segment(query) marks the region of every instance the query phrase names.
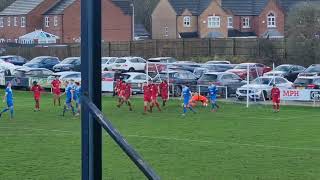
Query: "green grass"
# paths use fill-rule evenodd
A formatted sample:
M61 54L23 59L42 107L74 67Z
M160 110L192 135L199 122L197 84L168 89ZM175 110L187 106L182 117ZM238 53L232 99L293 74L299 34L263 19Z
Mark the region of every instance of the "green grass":
M190 113L185 117L181 117L181 106L179 101L171 101L166 109L161 113L156 111L152 114L142 115L142 100L133 98L134 112L129 112L125 106L120 109L115 108L116 100L112 98L104 98L103 109L105 113L128 141L156 171L163 179L178 180L239 179L243 180L258 179L320 179L320 115L319 108L297 107L284 107L280 113L274 114L270 107L259 105L246 109L244 105L226 104L221 104L221 110L216 113L210 113L208 109L198 108L196 115ZM31 94L23 92L15 92L15 102L16 118L12 121L8 121L8 114L4 114L0 120L0 179L9 180L31 179L36 180L76 180L80 179L80 120L68 114L65 118L61 117L61 108L53 107L50 94L44 95L41 102L42 111L37 113L33 112L33 100ZM143 176L134 165L104 132L103 145L103 171L104 179L124 180L129 179L143 179Z

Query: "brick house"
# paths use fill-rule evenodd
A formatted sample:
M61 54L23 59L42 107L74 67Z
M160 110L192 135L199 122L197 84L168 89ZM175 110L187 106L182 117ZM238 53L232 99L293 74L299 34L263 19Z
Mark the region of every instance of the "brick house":
M41 14L45 12L50 7L58 1L56 0L17 0L0 12L0 42L17 42L19 37L23 35L33 31L36 29L42 29L42 16Z
M284 37L285 28L284 27L286 14L291 7L306 0L160 0L160 1L152 13L152 39L159 39L192 38L216 38L239 37L261 37L280 38ZM318 0L308 0L311 1L320 1Z
M44 12L42 17L43 21L43 30L52 34L59 36L61 40L61 43L71 43L80 42L81 21L80 16L80 7L81 3L80 0L61 0L48 10L49 11ZM122 0L102 0L102 41L130 41L132 38L132 9L130 1Z

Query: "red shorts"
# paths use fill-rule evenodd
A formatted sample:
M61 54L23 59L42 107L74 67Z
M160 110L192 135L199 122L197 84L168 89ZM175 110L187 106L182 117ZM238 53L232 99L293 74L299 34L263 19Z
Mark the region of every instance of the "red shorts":
M144 97L144 102L151 102L151 97Z
M153 96L152 95L151 100L157 100L157 96Z
M40 100L40 96L34 96L35 101L36 100Z
M278 104L280 103L280 98L272 98L272 102Z
M128 100L130 97L130 95L125 95L122 97L126 100Z
M61 91L59 90L53 90L53 94L58 95L62 94L61 93Z
M168 94L162 94L161 97L163 100L167 100L168 98Z

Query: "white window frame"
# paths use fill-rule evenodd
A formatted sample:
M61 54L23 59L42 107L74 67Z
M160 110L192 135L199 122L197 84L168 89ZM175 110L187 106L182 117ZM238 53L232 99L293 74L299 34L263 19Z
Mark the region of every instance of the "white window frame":
M7 26L11 26L11 17L9 15L7 18Z
M25 27L26 25L26 18L25 17L21 17L20 19L20 23L21 27Z
M208 28L220 28L221 23L221 19L220 16L208 16Z
M168 37L168 26L165 26L164 29L164 36L167 37Z
M189 16L184 16L183 19L183 23L184 27L191 27L191 17Z
M228 17L227 18L227 27L229 28L233 28L233 18L234 17L230 16Z
M54 16L54 21L53 19L54 23L54 26L58 26L58 16Z
M47 16L45 16L45 27L49 27L49 17Z
M0 17L0 27L4 27L4 18L2 17Z
M250 18L248 17L243 17L242 20L242 27L245 28L250 28Z
M17 17L14 17L14 26L18 26L18 21Z
M276 27L276 18L275 13L271 12L267 15L267 26L268 28L272 28Z

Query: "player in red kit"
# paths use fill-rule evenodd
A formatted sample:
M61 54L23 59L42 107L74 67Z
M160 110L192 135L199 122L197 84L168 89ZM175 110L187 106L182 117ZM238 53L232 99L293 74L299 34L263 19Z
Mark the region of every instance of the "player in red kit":
M123 103L125 101L125 97L124 97L127 84L125 82L121 82L121 85L119 85L118 94L119 98L119 102L117 106L118 107L120 107Z
M121 107L124 102L129 106L129 110L132 111L132 108L130 98L132 93L132 89L130 84L128 83L123 83L126 85L123 87L124 89L122 93L122 99L119 105L117 106L120 107Z
M121 100L120 96L119 96L122 85L122 82L119 78L116 82L115 88L114 91L116 95L117 93L118 97L118 102L119 104Z
M33 85L31 89L32 92L33 90L35 103L35 107L34 111L37 112L35 111L40 111L40 102L41 92L43 89L40 85L39 86L35 80L33 83Z
M161 82L159 88L160 88L160 92L163 103L162 106L165 106L169 96L168 95L168 84L166 80L165 80Z
M143 84L144 100L144 114L146 114L148 107L149 106L150 108L151 98L151 91L150 87L146 84Z
M150 84L151 94L151 101L150 112L152 112L153 107L156 106L157 106L158 109L161 113L161 109L157 99L158 98L159 90L158 85L156 84Z
M58 105L61 106L60 98L61 92L61 81L60 81L58 76L56 76L54 80L51 83L52 92L54 96L54 106L56 106L56 101L58 101Z
M274 112L279 112L280 110L280 89L275 86L277 85L273 84L273 89L272 87L271 93L273 105Z

